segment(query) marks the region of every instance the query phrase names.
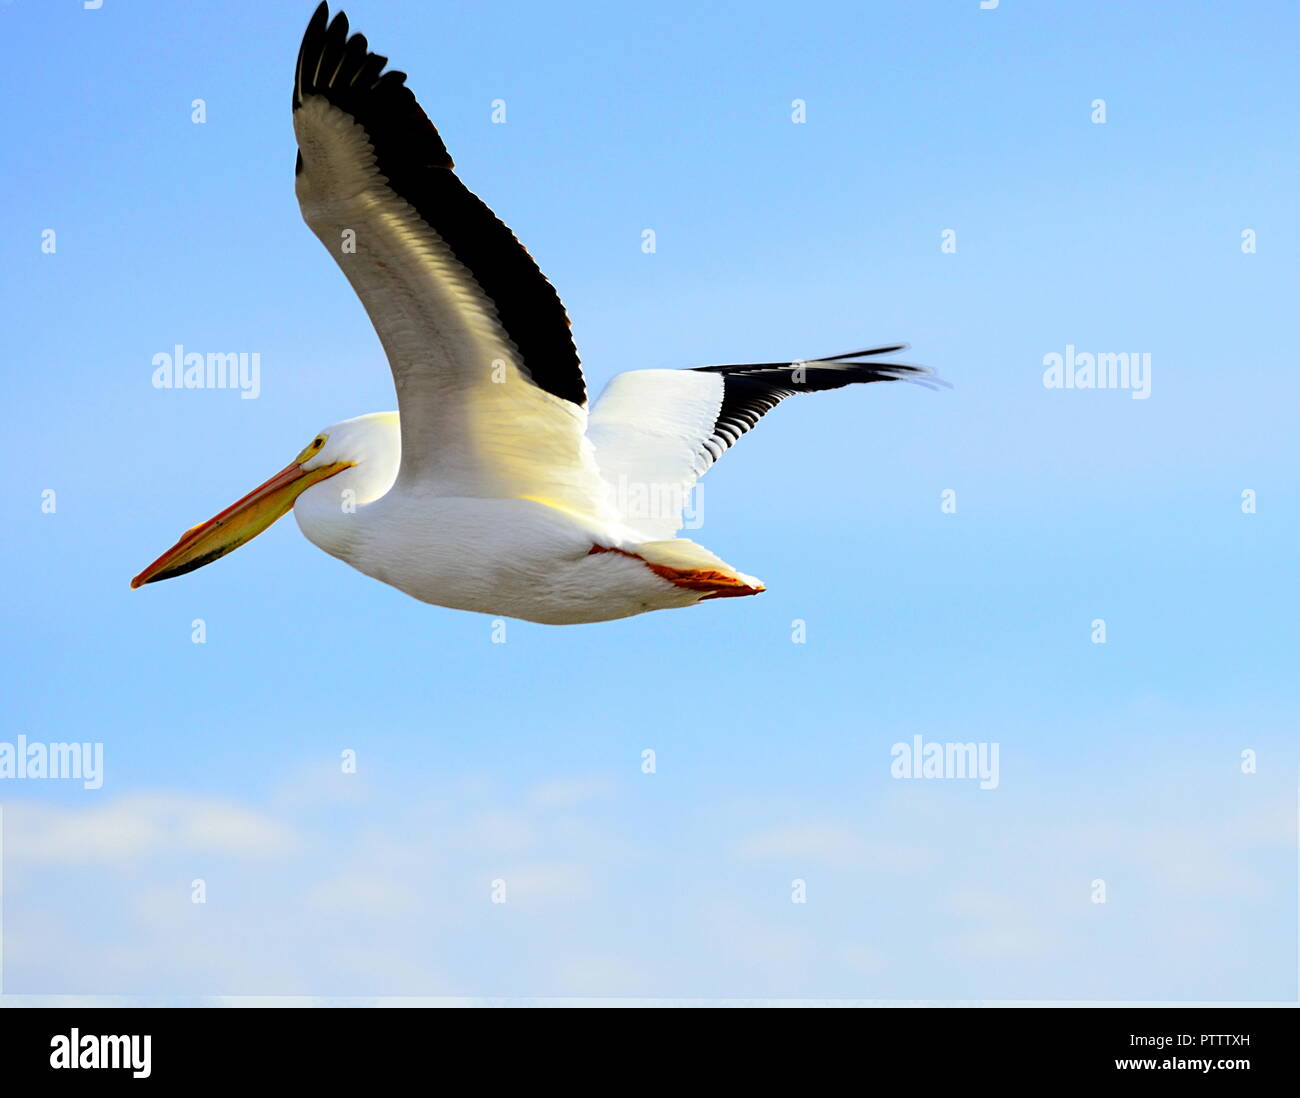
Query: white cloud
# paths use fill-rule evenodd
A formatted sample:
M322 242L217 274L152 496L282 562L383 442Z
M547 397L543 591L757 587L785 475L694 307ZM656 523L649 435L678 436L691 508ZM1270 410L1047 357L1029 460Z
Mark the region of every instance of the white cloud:
M793 994L792 985L807 975L817 950L816 940L808 931L781 926L769 919L761 918L736 903L718 901L708 905L704 912L704 922L715 949L743 964L749 973L768 983L762 993ZM756 994L758 985L745 988L745 994Z
M113 801L83 809L12 803L6 810L6 857L16 862L71 864L128 860L173 851L269 856L291 852L299 845L295 832L272 817L230 799L163 793L128 794Z
M609 778L595 776L553 780L539 785L532 791L530 799L533 804L542 807L568 807L592 800L610 796L615 785Z
M544 904L559 902L575 902L589 899L594 891L590 875L585 866L563 863L534 863L514 866L500 873L499 877L506 882L507 903Z
M468 822L461 836L472 848L497 853L511 853L524 851L533 846L536 840L534 829L528 821L517 816L501 813L490 813L476 816Z
M864 974L873 974L886 968L888 963L885 954L877 950L858 945L853 945L842 949L839 956L841 963L847 968L853 971Z
M1033 955L1042 952L1048 944L1048 937L1035 925L1042 920L1035 920L1027 908L1005 893L986 888L965 888L952 891L939 907L963 918L978 921L981 925L943 937L938 944L961 955L974 958L991 959Z
M771 830L755 836L741 844L738 852L741 857L752 859L779 858L790 860L805 860L839 870L866 869L890 870L903 872L929 868L936 858L927 848L904 844L869 842L856 832L846 827L823 824L807 824Z
M605 955L579 955L558 957L551 967L551 973L555 981L555 995L588 995L601 996L620 995L647 996L651 977L644 967L621 957Z
M313 890L307 897L309 905L325 910L358 912L385 917L395 917L411 914L423 906L417 891L404 881L370 872L333 876Z

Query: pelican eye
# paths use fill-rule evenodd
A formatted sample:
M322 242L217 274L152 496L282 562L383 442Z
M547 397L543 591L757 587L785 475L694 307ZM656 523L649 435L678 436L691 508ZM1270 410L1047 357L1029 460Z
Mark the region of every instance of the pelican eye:
M321 450L327 440L327 434L321 434L316 437L308 446L304 448L295 460L299 464L311 457Z

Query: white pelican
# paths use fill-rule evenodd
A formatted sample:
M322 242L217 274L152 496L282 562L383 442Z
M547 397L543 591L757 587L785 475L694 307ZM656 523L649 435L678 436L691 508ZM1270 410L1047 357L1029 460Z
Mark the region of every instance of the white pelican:
M628 372L615 377L591 410L565 310L557 294L510 230L456 176L447 148L404 82L348 23L322 3L311 18L298 56L292 114L298 145L296 191L305 221L341 267L374 324L393 371L399 411L363 415L322 429L285 469L209 521L195 527L131 582L133 588L200 568L256 536L292 507L302 532L315 545L364 573L427 603L551 624L594 622L764 591L763 585L679 533L687 494L709 466L786 396L864 382L935 379L927 368L879 360L905 343L801 362L742 364ZM631 500L658 500L658 507L631 506Z

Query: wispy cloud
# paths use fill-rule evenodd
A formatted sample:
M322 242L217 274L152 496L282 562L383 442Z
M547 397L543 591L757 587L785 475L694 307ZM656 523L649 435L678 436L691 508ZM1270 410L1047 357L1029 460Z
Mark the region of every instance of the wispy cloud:
M160 793L136 793L89 808L54 807L19 802L6 809L6 858L16 862L75 864L139 859L164 852L188 851L246 855L256 857L280 855L295 850L300 839L290 827L265 813L229 798Z
M765 831L741 843L738 851L741 857L749 859L781 859L792 862L803 861L840 870L876 869L906 872L930 868L935 859L934 851L923 846L872 841L848 827L822 823L810 823Z

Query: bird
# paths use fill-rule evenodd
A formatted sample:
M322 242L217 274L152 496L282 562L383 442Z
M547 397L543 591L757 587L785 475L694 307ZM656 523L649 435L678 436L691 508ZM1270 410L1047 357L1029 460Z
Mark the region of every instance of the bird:
M789 396L887 380L946 386L930 368L889 360L908 346L901 342L809 360L636 370L615 375L591 406L565 306L515 234L459 178L441 136L397 71L324 2L309 20L297 59L292 93L296 193L304 220L339 265L371 320L392 370L399 410L360 415L320 430L287 467L208 521L197 525L131 581L132 588L185 574L229 554L292 509L302 533L316 546L365 574L428 604L545 624L587 624L762 592L765 586L680 533L697 480L770 410Z

